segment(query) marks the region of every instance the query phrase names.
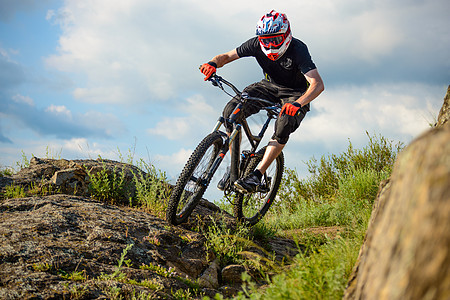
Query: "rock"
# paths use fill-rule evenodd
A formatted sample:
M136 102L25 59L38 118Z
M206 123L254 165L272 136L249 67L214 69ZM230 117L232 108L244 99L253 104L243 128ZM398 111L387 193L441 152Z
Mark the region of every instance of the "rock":
M438 120L436 124L436 127L440 127L447 123L449 121L450 117L450 84L448 87L446 97L445 95L443 106L442 106L438 116Z
M214 260L198 279L198 282L201 287L212 289L217 289L219 286L219 280L218 275L219 265L217 260Z
M58 190L66 194L81 195L88 195L88 186L89 180L87 179L87 175L85 171L81 168L69 168L62 170L56 171L50 180L50 183L58 187Z
M298 248L303 246L298 244L291 239L285 238L278 237L267 240L267 246L274 255L276 261L283 263L288 262L291 258L296 256L300 252L300 248Z
M211 225L225 226L230 229L236 226L235 218L205 199L201 200L187 223L180 226L173 226L141 209L128 207L128 197L114 201L98 201L90 197L90 174L113 176L124 176L127 185L134 189L133 180L134 174L147 175L136 167L108 160L85 160L45 159L33 157L30 162L30 166L11 176L0 177L0 189L9 185L22 186L31 197L4 200L5 194L0 197L0 299L98 299L115 298L134 299L138 298L169 299L184 297L199 299L206 295L212 298L218 293L231 297L240 290L239 283L224 285L216 257L202 232ZM273 237L267 240L253 242L262 244L249 251L286 261L286 256L297 252L286 249L296 243L282 238ZM240 282L240 274L234 278L225 274L225 278L231 282Z
M0 176L0 190L5 187L13 185L13 179L9 177Z
M245 267L241 265L229 265L225 267L224 267L221 272L222 278L223 281L227 283L241 283L242 281L241 275L246 271Z
M227 298L232 298L236 296L242 289L237 287L234 285L228 286L230 285L226 285L219 288L220 295L221 294Z
M201 199L198 205L194 210L192 214L189 218L187 223L182 224L181 226L187 229L190 228L198 228L204 230L208 228L214 224L224 224L228 228L235 228L237 224L235 219L232 215L227 212L222 210L216 205L204 199Z
M100 279L104 275L112 276L117 268L119 259L127 245L133 244L126 254L127 264L123 263L122 270L126 277L137 281L148 280L155 282L162 294L170 295L171 290L190 288L179 277L187 278L193 282L208 266L208 252L204 245L204 238L201 234L188 231L179 227L170 226L162 220L141 211L129 209L122 209L83 197L62 195L3 200L0 204L0 294L2 299L23 299L33 294L38 298L62 298L70 292L64 285L71 282L62 276L82 271L86 279L95 279L92 283L86 285L86 293L104 295L105 291L94 282L100 281L105 285L108 278ZM153 293L154 289L149 288L142 290L148 293ZM143 264L149 268L140 268ZM182 236L190 236L184 240Z
M84 160L46 159L33 157L30 161L29 167L23 169L9 178L10 181L9 185L13 184L17 186L21 186L27 191L33 194L56 193L60 193L83 196L90 196L89 185L91 183L89 175L94 176L103 171L108 175L115 174L124 175L124 186L128 188L127 193L121 198L116 199L117 203L128 204L129 197L134 195L135 188L133 179L135 175L144 173L134 166L109 160L100 159L94 160ZM4 188L7 182L3 180L0 183L0 189Z
M364 244L361 249L357 264L346 289L344 299L449 299L450 295L450 144L450 123L444 122L442 126L432 129L415 140L399 154L390 180L383 183L374 207Z

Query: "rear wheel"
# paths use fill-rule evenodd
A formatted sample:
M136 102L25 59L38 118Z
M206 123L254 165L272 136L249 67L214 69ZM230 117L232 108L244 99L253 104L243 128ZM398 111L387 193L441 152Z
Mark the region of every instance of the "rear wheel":
M169 200L166 216L166 220L172 224L177 225L187 221L188 218L200 200L206 190L210 181L206 178L223 145L222 137L219 132L215 131L204 138L191 155L188 161L182 171L179 177Z
M234 213L237 219L249 225L255 225L267 212L275 198L281 181L284 168L284 156L282 152L267 170L262 179L262 186L257 193L245 194L237 193L235 198ZM266 148L264 147L252 158L244 172L244 176L248 175L256 169L264 154Z

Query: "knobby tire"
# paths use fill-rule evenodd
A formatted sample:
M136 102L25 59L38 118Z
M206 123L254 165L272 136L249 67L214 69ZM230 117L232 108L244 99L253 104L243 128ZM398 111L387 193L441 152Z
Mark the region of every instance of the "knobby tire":
M179 177L169 200L166 215L166 220L174 225L178 225L187 221L190 215L197 205L205 192L209 183L204 177L218 155L223 145L223 141L220 133L216 131L210 134L203 139L191 155L188 161L184 167Z
M234 213L235 216L239 221L251 226L256 224L267 212L274 200L279 188L281 181L284 168L284 157L283 152L279 155L266 172L266 176L271 177L270 188L268 192L259 192L248 194L237 193L235 198ZM253 157L252 157L245 170L244 175L245 176L249 174L255 170L264 155L266 147L264 147Z

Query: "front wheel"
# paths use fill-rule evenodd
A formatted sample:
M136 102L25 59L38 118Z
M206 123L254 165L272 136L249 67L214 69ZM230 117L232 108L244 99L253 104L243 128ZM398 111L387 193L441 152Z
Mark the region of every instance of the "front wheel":
M200 200L206 190L210 180L208 174L218 155L223 146L223 141L219 132L215 131L204 138L191 155L188 161L182 171L179 177L169 200L166 215L166 220L174 225L178 225L186 221Z
M234 209L234 214L238 220L250 226L256 224L267 212L272 203L275 199L281 181L284 168L284 156L282 152L267 170L263 177L260 191L250 194L245 194L237 193L236 195ZM265 147L258 151L257 155L253 156L246 169L245 168L244 177L255 170L264 155L266 147Z

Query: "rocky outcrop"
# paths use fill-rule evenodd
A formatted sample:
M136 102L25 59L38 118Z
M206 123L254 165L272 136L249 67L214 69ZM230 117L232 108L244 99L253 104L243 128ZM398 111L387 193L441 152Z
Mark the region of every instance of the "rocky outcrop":
M449 84L446 95L444 99L444 102L442 106L438 116L438 120L436 124L436 127L440 127L447 123L449 121L450 117L450 86Z
M240 290L240 286L227 281L229 277L221 275L226 266L220 265L212 250L207 245L203 229L207 228L214 222L230 227L235 226L234 218L203 198L187 224L173 226L137 207L133 208L120 204L129 201L114 201L114 206L108 201L98 201L90 197L90 175L102 172L123 174L128 186L133 187L133 175L143 171L129 165L107 160L57 160L33 158L29 166L13 176L0 178L0 188L4 189L9 185L24 187L32 197L0 200L0 299L129 299L151 298L156 299L179 299L183 297L200 299L205 295L213 297L218 293L227 296L233 296ZM295 256L299 251L287 251L286 246L297 249L294 240L272 238L264 242L267 250L277 258L286 261L289 255ZM237 270L249 271L241 266ZM236 271L233 278L240 278Z
M79 196L54 195L50 196L5 200L0 205L0 299L53 298L70 297L72 289L82 291L85 298L94 298L107 294L113 288L119 289L129 295L134 289L156 297L165 298L170 290L187 289L186 278L194 281L208 265L209 259L215 256L204 247L204 238L201 234L169 226L159 219L140 211L120 208ZM123 280L113 281L122 252L129 245L133 245L127 252L121 270ZM141 283L145 280L153 283L153 288L144 288L144 284L131 284L131 280ZM75 281L67 280L77 272L82 279Z
M143 173L140 169L132 165L104 159L90 160L78 160L50 159L33 157L30 161L28 167L24 168L9 178L3 177L4 178L0 183L0 189L12 184L23 187L26 190L33 190L32 193L39 194L50 192L83 196L90 196L89 186L91 182L91 177L99 174L103 172L107 177L116 174L123 177L123 186L127 188L115 199L116 204L128 204L129 198L134 196L136 190L133 178Z
M439 119L439 126L422 135L411 143L398 157L390 180L383 182L378 196L376 200L364 244L361 249L359 257L345 293L344 299L450 299L450 293L450 124L448 120L448 105L446 109L442 109ZM445 102L448 104L448 94Z

